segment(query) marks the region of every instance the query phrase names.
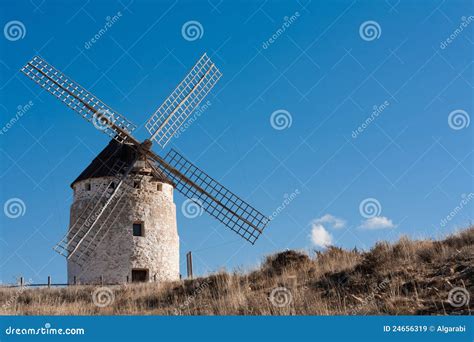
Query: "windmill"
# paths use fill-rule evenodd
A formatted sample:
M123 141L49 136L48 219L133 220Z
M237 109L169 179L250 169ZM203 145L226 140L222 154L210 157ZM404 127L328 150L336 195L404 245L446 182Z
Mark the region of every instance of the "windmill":
M40 57L36 56L21 69L23 73L111 138L109 144L71 185L74 190L74 201L71 207L71 217L69 230L53 249L68 259L68 281L77 280L83 283L97 282L99 278L108 283L119 283L130 280L174 280L179 278L179 239L177 234L175 206L173 202L173 189L176 189L193 203L253 245L268 223L268 218L193 164L176 150L172 149L163 157L154 152L151 148L154 141L163 149L182 125L223 75L205 53L182 81L149 119L145 125L151 137L141 142L132 135L135 125Z

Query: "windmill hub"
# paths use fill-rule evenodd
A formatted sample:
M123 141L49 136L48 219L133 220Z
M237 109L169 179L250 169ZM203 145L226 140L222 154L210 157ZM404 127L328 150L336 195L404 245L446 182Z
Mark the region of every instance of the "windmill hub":
M142 148L146 151L150 151L152 146L152 141L148 139L146 139L146 141L145 139L141 145Z

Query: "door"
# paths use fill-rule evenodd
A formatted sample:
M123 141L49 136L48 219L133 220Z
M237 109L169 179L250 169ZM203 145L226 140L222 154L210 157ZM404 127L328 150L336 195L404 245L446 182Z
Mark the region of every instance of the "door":
M133 269L132 272L132 282L146 282L148 279L148 270L144 269Z

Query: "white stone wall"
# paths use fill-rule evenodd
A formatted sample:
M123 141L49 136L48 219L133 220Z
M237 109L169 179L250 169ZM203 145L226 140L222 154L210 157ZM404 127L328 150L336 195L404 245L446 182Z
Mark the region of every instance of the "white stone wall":
M149 281L166 281L179 279L179 240L176 221L176 209L173 199L173 187L166 183L160 183L152 180L151 176L144 176L138 189L127 187L124 197L113 211L110 205L93 229L97 229L99 225L104 224L102 230L107 232L103 237L102 241L82 268L68 260L68 282L72 283L75 275L78 283L98 283L102 275L104 283L124 283L128 275L130 282L132 278L132 269L148 269ZM101 193L113 179L112 176L85 180L74 184L74 201L71 207L71 227L95 194ZM133 222L143 222L144 236L138 237L133 235ZM158 184L163 188L158 190ZM131 179L129 183L134 184Z

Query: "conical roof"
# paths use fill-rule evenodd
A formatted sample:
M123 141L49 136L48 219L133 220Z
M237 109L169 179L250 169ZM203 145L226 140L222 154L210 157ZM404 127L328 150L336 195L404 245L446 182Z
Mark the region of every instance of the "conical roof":
M120 143L113 139L108 144L97 156L71 184L71 187L77 182L88 179L111 176L117 176L113 170L114 164L118 161L125 163L128 168L137 158L137 152L133 146L133 145L126 143ZM172 184L170 180L163 175L162 175L156 180L167 183ZM149 160L152 165L155 163L153 161Z

